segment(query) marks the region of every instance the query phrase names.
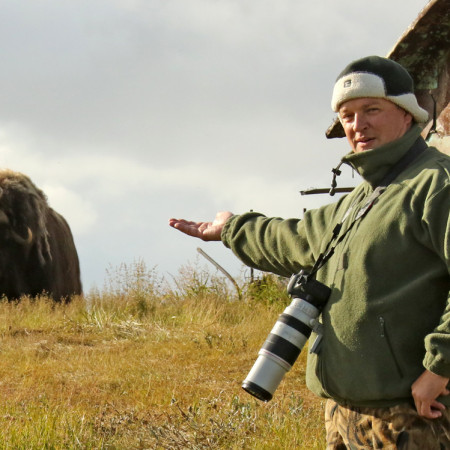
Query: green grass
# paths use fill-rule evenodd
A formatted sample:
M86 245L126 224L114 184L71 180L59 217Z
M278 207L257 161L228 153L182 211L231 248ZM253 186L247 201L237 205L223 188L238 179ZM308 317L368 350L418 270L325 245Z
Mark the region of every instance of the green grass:
M0 301L0 449L167 449L324 449L323 401L310 394L304 384L305 350L293 369L284 379L270 402L262 404L239 387L256 359L258 350L281 312L289 301L283 284L273 277L267 277L243 288L243 299L239 302L233 286L230 290L220 277L190 268L181 270L174 288L169 287L141 262L109 271L109 282L101 291L96 290L65 305L55 305L45 297L35 300L25 298L18 302Z

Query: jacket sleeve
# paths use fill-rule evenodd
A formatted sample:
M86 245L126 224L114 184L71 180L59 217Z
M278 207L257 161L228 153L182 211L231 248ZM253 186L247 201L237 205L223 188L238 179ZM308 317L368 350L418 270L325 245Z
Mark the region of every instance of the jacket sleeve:
M443 261L446 268L447 274L446 280L442 283L446 291L446 303L438 326L425 338L425 346L426 352L424 360L424 366L429 370L442 376L450 377L450 270L450 184L448 181L446 185L431 197L424 211L424 223L431 237L431 244L432 250L436 252Z
M310 270L313 266L321 250L322 243L329 241L331 234L328 229L333 228L335 213L338 208L339 202L306 212L303 219L292 219L270 218L258 213L248 213L231 217L227 222L222 232L222 240L245 265L264 271L287 277L303 269Z
M424 364L425 368L439 375L450 378L450 293L447 299L447 305L441 319L439 326L430 334L426 337L425 341L426 355L425 353Z

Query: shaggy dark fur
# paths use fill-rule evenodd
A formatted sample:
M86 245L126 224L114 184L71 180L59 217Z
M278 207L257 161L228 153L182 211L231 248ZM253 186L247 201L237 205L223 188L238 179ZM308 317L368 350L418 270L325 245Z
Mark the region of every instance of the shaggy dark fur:
M35 296L44 293L52 296L55 301L69 300L72 295L82 294L79 261L72 234L68 224L62 216L49 207L45 194L25 175L4 169L0 173L0 295L6 296L9 300L19 298L23 295Z

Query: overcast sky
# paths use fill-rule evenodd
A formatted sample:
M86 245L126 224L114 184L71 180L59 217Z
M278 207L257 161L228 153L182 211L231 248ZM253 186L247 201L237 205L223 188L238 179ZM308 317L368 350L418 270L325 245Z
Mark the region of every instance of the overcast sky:
M234 275L240 274L241 264L221 243L205 243L183 235L167 225L170 216L202 221L212 219L218 209L240 213L252 209L273 216L300 216L303 210L331 200L328 196L301 196L299 191L312 187L329 187L332 169L347 150L344 139L326 140L324 132L335 117L329 105L335 77L350 61L371 54L386 55L423 8L428 0L323 0L319 1L283 0L0 0L0 165L27 174L47 194L51 206L64 215L71 226L81 260L82 279L86 291L103 285L107 269L141 259L164 277L176 276L181 266L199 262L206 265L195 249L199 246ZM359 182L344 170L340 186Z

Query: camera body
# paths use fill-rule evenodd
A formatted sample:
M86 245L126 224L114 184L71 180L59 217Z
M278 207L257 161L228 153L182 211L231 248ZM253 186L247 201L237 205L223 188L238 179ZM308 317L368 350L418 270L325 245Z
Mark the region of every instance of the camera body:
M243 389L260 400L269 401L286 373L293 366L313 330L318 336L311 351L317 351L320 343L322 326L318 320L319 316L331 293L331 289L325 285L311 278L307 272L302 271L291 277L287 289L288 293L293 299L291 303L279 317L259 352L257 360L242 385Z

